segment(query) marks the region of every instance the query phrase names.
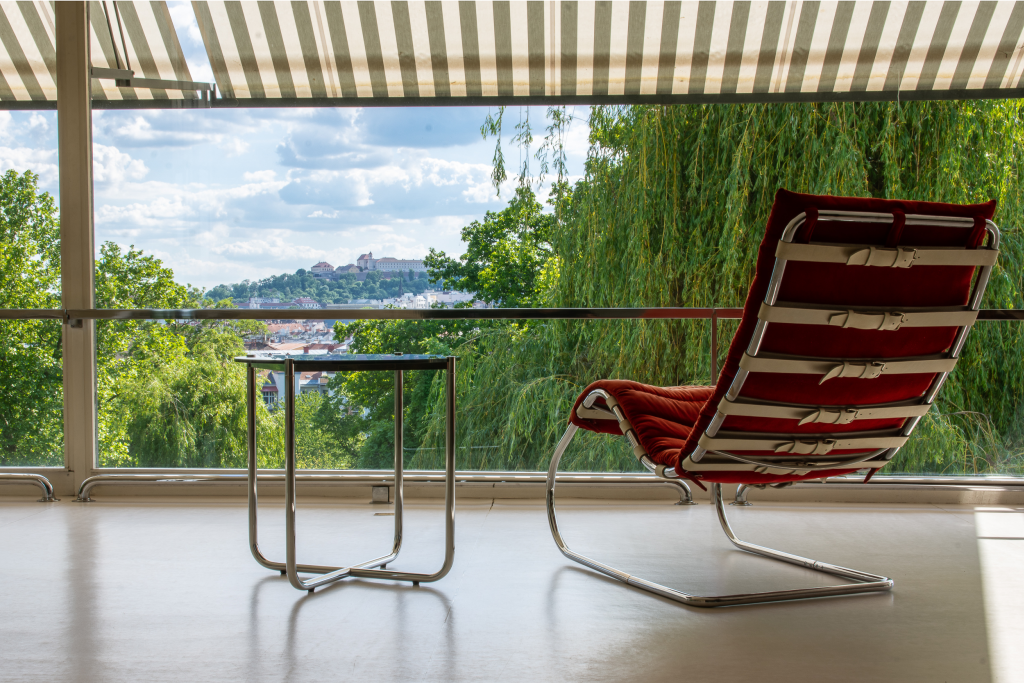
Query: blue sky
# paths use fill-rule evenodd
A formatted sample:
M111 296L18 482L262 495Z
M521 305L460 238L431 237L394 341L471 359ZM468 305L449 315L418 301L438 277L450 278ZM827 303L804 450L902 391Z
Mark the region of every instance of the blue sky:
M460 228L505 205L512 187L497 196L489 178L495 140L483 140L479 132L488 108L420 108L384 109L230 109L179 111L94 111L94 161L96 241L132 245L158 257L174 270L177 279L202 288L306 268L320 260L343 266L369 250L376 256L422 258L431 246L453 255L461 253ZM40 175L42 188L57 195L56 112L0 112L0 171L30 169ZM194 80L214 80L189 4L168 3ZM586 108L578 108L566 142L571 176L582 174L587 145ZM520 110L506 109L505 131L528 113L537 139L544 134L543 109ZM521 152L506 146L506 160L510 171L518 167Z

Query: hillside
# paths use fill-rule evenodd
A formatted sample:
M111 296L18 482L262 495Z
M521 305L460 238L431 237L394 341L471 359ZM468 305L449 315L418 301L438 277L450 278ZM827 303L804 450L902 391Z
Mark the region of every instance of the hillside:
M302 297L308 297L323 304L332 303L344 304L354 299L376 299L393 298L403 293L419 294L431 286L425 273L403 273L400 279L396 273L374 271L359 274L349 273L343 274L335 281L315 277L304 269L299 269L294 273L285 273L256 281L244 280L239 283L219 285L205 292L202 296L215 302L227 299L240 303L252 297L271 298L287 301Z

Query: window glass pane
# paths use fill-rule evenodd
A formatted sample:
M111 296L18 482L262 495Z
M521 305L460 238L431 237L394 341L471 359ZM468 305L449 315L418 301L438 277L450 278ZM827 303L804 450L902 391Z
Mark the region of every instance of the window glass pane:
M663 385L711 382L707 321L362 323L324 335L284 311L306 307L354 307L459 305L508 307L741 306L775 191L781 187L807 192L963 202L999 197L1004 244L985 305L1023 308L1020 224L1018 129L1005 127L1015 111L1000 103L894 105L879 103L861 106L659 107L580 108L568 133L536 110L506 110L501 155L476 132L489 113L482 109L105 112L97 124L97 143L109 146L110 185L98 193L98 233L105 245L97 278L98 304L116 307L231 306L277 310L264 331L250 330L250 346L285 353L289 344L348 343L361 352L420 351L459 355L460 468L542 470L562 430L575 395L592 381L606 376ZM1014 360L1024 354L1021 324L978 323L959 366L935 407L886 473L1007 473L1020 471L1020 397L1024 381ZM384 467L390 460L388 378L327 378L328 398L307 398L309 415L329 413L346 432L312 434L309 466ZM439 380L409 378L406 446L409 467L439 466ZM620 440L587 435L567 462L570 468L633 471L637 466ZM149 269L124 267L124 277L147 283L100 296L107 271L148 259ZM234 462L236 437L225 431L215 456L194 455L194 462ZM979 119L1001 134L976 138L970 149L935 142L959 140ZM566 150L568 184L552 192L558 149ZM720 322L718 368L723 363L736 321ZM499 157L507 174L500 194L490 184ZM134 343L114 347L102 363L123 361ZM940 153L955 155L958 174L935 162ZM547 180L540 182L539 148L548 154ZM211 342L185 347L183 359ZM876 159L884 142L898 147ZM893 126L907 135L892 142ZM527 146L529 117L535 139Z
M0 309L60 309L60 258L56 124L56 112L0 112L0 289ZM0 394L0 466L63 466L63 413L60 320L22 320L0 319L0 380L4 389Z
M21 309L44 309L61 308L60 293L60 260L56 112L0 112L0 241L0 308Z
M3 347L0 365L0 382L4 388L0 395L0 467L19 466L60 466L64 465L63 446L63 399L61 355L62 320L0 320L0 339Z

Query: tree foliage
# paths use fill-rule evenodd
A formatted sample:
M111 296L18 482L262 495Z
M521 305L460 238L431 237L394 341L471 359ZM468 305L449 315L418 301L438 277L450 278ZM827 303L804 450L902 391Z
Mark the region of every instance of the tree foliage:
M483 221L475 221L462 229L461 235L467 249L458 260L432 248L425 260L431 280L444 283L445 288L476 293L479 299L505 307L530 307L538 304L539 282L543 280L552 252L549 242L554 219L554 215L543 213L543 207L528 186L520 186L506 209L499 212L487 212Z
M0 466L27 465L59 465L63 463L63 419L61 324L60 320L1 320L0 325L0 420ZM12 170L0 175L0 308L19 309L60 309L60 249L57 209L50 195L38 192L38 177L30 171L20 174Z
M541 296L553 306L741 306L752 278L756 252L776 190L958 202L1000 200L996 222L1003 226L1002 253L984 305L1021 308L1024 255L1021 166L1024 125L1020 101L594 107L590 119L591 148L583 180L557 194L556 220L550 238L556 276ZM625 378L662 385L709 383L709 331L706 323L694 321L552 321L495 330L467 341L458 351L464 358L460 372L461 445L490 455L474 463L480 467L542 469L559 437L575 396L595 378ZM1011 322L977 324L958 368L940 394L940 402L890 468L916 472L1024 472L1024 368L1024 328ZM634 469L628 450L609 440L596 439L568 456L570 466ZM440 403L436 403L426 445L441 444ZM736 323L724 323L719 338L727 340Z
M421 294L430 284L423 272L387 272L388 278L382 278L380 271L370 271L361 282L354 273L344 273L339 275L337 280L318 278L303 269L298 269L294 274L285 273L256 281L244 280L239 283L217 285L205 293L204 297L212 301L220 301L226 299L242 302L252 297L277 298L284 303L301 297L308 297L322 303L347 303L354 299L373 299L394 298L403 293Z

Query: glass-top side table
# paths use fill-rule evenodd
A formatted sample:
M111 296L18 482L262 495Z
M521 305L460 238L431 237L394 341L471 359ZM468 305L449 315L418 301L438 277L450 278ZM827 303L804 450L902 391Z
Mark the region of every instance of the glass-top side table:
M286 575L294 587L311 593L318 587L349 577L360 577L411 582L415 584L440 580L450 571L454 558L455 425L456 411L455 387L456 358L437 355L408 355L395 353L386 355L337 354L331 355L291 355L255 354L234 358L247 366L248 511L250 549L258 564ZM394 543L390 554L360 564L345 566L326 566L298 564L296 556L296 524L295 380L297 372L318 371L393 371L395 380ZM443 564L438 571L430 574L389 570L385 567L397 558L402 544L403 484L403 373L407 370L444 370L446 374L445 503L445 552ZM286 559L284 563L268 560L258 546L257 488L256 373L259 368L284 371L285 432L285 483ZM321 575L310 579L300 578L300 573Z

